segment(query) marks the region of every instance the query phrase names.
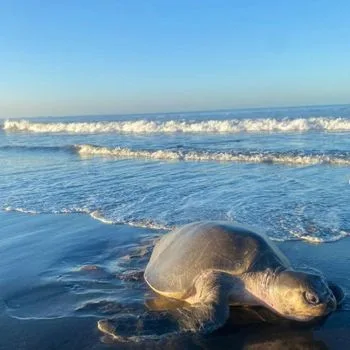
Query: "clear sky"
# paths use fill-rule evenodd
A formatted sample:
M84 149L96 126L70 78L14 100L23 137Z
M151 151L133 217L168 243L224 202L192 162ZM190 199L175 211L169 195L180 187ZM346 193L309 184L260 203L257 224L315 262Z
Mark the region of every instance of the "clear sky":
M108 114L217 109L244 107L350 103L350 2L346 0L329 1L319 0L270 1L266 0L146 0L0 0L0 117L22 117L44 115Z

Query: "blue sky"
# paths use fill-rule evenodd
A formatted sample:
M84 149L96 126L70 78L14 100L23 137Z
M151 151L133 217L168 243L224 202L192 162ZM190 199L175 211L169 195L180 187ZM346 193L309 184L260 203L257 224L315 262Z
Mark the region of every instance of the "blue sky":
M296 0L291 1L155 0L68 0L37 1L33 0L0 0L0 117L22 117L44 115L108 114L218 109L241 107L350 103L350 27L349 23L350 1Z

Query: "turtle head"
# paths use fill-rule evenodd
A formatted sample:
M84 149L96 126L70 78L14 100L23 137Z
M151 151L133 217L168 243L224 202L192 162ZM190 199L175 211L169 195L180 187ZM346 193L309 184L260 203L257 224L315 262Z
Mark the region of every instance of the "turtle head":
M272 287L272 302L271 307L284 317L300 321L309 321L315 318L325 316L336 309L337 303L332 291L329 287L327 282L321 274L312 273L300 271L296 271L287 269L278 273L275 277Z

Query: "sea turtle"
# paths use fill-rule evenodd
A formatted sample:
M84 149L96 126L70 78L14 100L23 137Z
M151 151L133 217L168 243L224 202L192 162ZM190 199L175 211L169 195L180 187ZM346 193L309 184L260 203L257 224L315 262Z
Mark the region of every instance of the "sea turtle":
M229 316L229 305L261 305L286 318L299 321L309 321L326 315L333 311L344 296L339 286L325 280L321 273L300 271L293 269L289 261L267 236L249 228L225 222L199 222L188 224L165 235L156 244L144 274L145 281L157 293L168 298L184 301L185 306L178 309L178 322L183 332L208 333L224 325ZM97 327L105 333L118 337L118 332L110 321L100 320Z

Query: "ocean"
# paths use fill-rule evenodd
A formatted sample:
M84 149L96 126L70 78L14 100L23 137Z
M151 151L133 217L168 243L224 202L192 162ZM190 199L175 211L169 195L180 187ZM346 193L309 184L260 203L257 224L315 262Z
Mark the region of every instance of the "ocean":
M155 297L143 281L142 272L149 258L154 243L162 234L179 225L199 220L223 220L250 225L265 233L279 245L294 265L311 265L342 286L346 293L350 291L349 265L350 233L350 105L249 109L202 112L105 116L55 117L0 120L0 257L0 349L90 349L125 348L100 338L96 325L98 319L146 312L145 300ZM292 343L304 349L340 348L349 342L350 302L346 299L342 310L332 314L324 325L301 329L280 323L235 329L201 341L173 340L157 348L208 349L230 348L235 343L237 348L258 349L268 345L277 349Z
M3 121L0 127L0 177L0 207L6 211L18 211L35 214L50 213L56 214L75 213L86 214L107 224L123 224L167 230L175 226L204 219L233 221L259 227L272 238L279 241L301 239L317 242L326 242L341 239L350 234L350 216L348 208L350 193L350 106L335 106L261 109L144 115L47 118Z

